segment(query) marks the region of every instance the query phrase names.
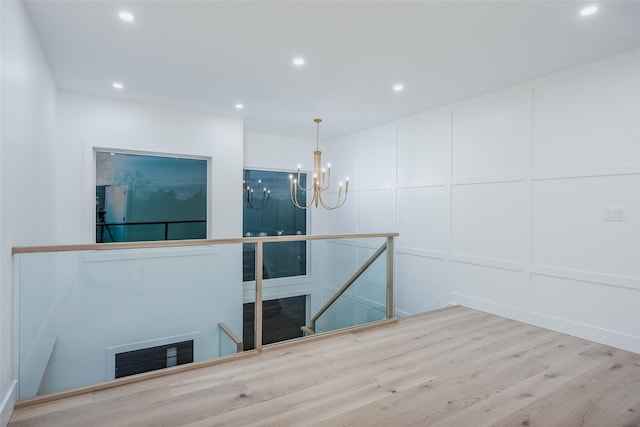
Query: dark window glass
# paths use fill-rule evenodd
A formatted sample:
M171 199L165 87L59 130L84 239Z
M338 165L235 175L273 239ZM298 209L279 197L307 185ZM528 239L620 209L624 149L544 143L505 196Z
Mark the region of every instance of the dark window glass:
M96 242L119 242L194 239L206 239L207 222L207 160L104 152L96 152Z
M306 295L263 301L263 345L279 342L304 336L300 327L306 325ZM255 302L243 304L243 349L247 351L255 348L254 326L255 310Z
M289 172L281 172L254 170L244 170L243 193L243 233L245 237L258 236L306 235L306 211L295 207L291 201ZM287 242L271 243L263 245L263 279L306 275L306 241L299 242ZM243 281L255 281L254 266L255 255L253 244L248 244L244 246L243 257ZM306 196L304 192L298 192L298 200L300 204L306 204ZM306 174L301 174L301 186L306 186Z

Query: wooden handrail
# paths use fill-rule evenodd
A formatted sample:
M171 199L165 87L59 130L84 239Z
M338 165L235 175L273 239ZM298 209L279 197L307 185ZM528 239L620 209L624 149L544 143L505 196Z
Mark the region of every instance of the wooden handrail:
M80 244L39 246L34 246L12 247L12 254L38 253L49 252L90 251L129 249L138 249L171 247L204 246L223 244L252 243L268 243L294 241L329 240L348 239L361 239L383 237L397 237L399 233L370 233L367 234L311 235L298 235L276 236L210 239L175 240L165 241L134 242L112 243Z
M377 259L387 248L387 241L385 241L368 260L365 261L362 265L345 283L319 311L311 320L311 325L309 329L315 332L316 328L316 322L319 317L326 312L331 305L361 276Z
M239 353L243 351L243 343L233 331L223 322L219 322L218 325L221 330L236 344L236 352Z

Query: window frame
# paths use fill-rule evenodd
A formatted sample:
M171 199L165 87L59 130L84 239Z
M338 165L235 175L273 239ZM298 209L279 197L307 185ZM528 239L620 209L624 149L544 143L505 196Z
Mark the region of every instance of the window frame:
M311 263L312 258L310 241L306 240L306 266L305 273L301 275L264 279L262 281L270 286L284 286L293 284L308 283L313 281ZM244 180L244 171L247 170L265 172L277 172L297 175L297 170L273 168L268 168L257 166L247 166L243 166L242 175ZM311 209L305 209L305 225L306 229L305 236L312 235L311 224L312 224L311 217L312 216ZM244 287L251 286L254 290L255 284L255 280L243 281ZM307 170L301 170L308 178L312 173ZM251 302L248 296L244 302ZM275 294L278 298L285 294ZM244 197L242 201L244 211ZM244 236L244 229L241 234ZM294 295L287 295L288 296L296 296Z
M96 175L97 171L96 152L109 152L148 156L205 160L207 165L206 212L206 239L210 239L213 234L212 196L213 192L213 152L194 150L183 150L179 151L169 150L163 150L162 148L131 144L113 143L102 141L84 141L84 185L85 189L84 194L86 198L84 202L84 220L83 235L86 241L95 244L103 244L96 242L96 210L95 201L97 196L96 191Z

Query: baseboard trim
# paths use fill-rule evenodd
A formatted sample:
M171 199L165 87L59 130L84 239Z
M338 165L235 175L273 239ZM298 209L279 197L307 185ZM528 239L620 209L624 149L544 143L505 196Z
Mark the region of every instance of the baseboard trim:
M6 427L10 419L13 412L15 401L16 403L16 396L17 382L18 381L14 380L9 390L6 394L2 402L2 405L0 409L0 426Z
M598 343L622 349L628 351L640 354L640 338L623 333L602 328L592 325L588 325L567 319L563 319L540 313L503 305L497 303L460 294L454 294L457 303L465 307L474 309L551 330L561 333L581 338Z

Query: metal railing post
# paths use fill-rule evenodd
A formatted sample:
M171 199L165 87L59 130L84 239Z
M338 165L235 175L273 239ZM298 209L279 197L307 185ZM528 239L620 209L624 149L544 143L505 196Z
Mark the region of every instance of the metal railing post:
M263 262L263 242L257 240L255 250L255 306L254 339L254 348L260 352L262 351L263 314L262 307L262 292L263 270L262 266Z
M387 237L386 252L387 257L386 258L386 316L388 320L394 317L394 293L393 276L394 254L393 237Z

